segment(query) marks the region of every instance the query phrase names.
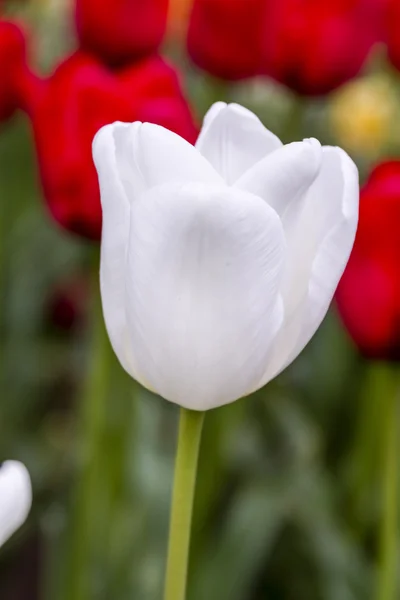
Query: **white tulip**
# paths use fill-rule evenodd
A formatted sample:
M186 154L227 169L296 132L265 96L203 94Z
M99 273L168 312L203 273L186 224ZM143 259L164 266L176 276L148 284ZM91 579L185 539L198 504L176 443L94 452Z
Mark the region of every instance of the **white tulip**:
M315 138L283 146L279 139L264 127L255 115L239 105L216 103L207 114L196 147L162 127L146 123L116 123L103 127L94 138L93 153L99 178L103 211L101 258L101 288L104 316L112 345L124 369L140 383L169 400L190 409L205 410L229 403L260 388L290 364L313 336L326 313L350 253L357 228L359 189L357 168L345 152L337 147L322 147Z
M32 493L30 477L26 468L23 464L17 461L5 461L0 468L0 546L2 546L8 539L25 521L28 515L32 501Z

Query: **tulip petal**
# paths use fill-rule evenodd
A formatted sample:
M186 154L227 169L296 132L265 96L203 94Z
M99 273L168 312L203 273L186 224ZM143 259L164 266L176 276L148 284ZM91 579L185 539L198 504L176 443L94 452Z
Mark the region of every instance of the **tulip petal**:
M257 162L271 152L282 146L280 140L263 125L256 115L247 109L237 104L228 104L218 102L211 107L204 119L203 127L196 144L197 149L214 167L228 185L233 184L240 176Z
M189 182L187 181L222 184L223 180L200 152L182 137L163 127L149 123L140 123L126 124L118 122L101 128L93 141L93 153L96 166L100 162L100 168L109 170L111 162L113 166L110 175L118 175L124 187L126 195L130 202L135 201L140 194L154 186L174 182ZM114 157L110 160L111 153Z
M32 503L32 492L30 478L26 467L21 463L17 461L7 461L0 467L0 546L2 546L13 533L23 524L27 517Z
M303 207L303 200L306 193L317 176L321 167L322 151L320 143L314 139L308 139L301 142L294 142L284 146L265 157L244 173L242 177L235 183L235 187L248 191L263 198L279 215L285 226L285 222L296 221Z
M228 106L227 103L221 101L217 101L209 108L203 119L203 125L202 129L203 129L207 126L208 127L211 123L217 116L218 114Z
M304 232L301 227L303 214L308 201L311 187L320 172L323 154L320 143L313 138L302 142L295 142L287 145L274 152L248 170L234 186L243 189L262 197L275 210L280 217L283 225L288 245L288 253L289 259L286 265L282 293L285 307L286 319L290 315L306 292L309 277L310 261L296 261L304 246L303 239Z
M135 167L134 175L142 177L147 189L161 184L176 182L197 182L222 184L223 180L212 166L194 146L178 135L163 127L145 122L140 128L137 135L135 148L132 156Z
M358 217L359 186L357 168L348 155L339 148L324 147L322 167L318 177L308 192L306 205L297 230L289 241L288 252L288 262L291 268L287 269L282 290L285 307L285 322L277 337L271 362L262 380L261 385L273 378L294 360L310 340L323 320L350 255L356 232Z
M128 353L127 324L125 306L125 288L124 271L129 235L130 203L127 192L133 194L132 180L129 175L129 166L125 161L123 149L127 148L140 124L133 124L115 123L102 128L97 134L93 143L93 157L98 174L103 215L100 275L100 283L104 317L112 346L123 367L128 373L132 374L132 366ZM142 181L138 179L138 196L143 190ZM118 152L121 160L117 160L117 139L119 148Z
M325 234L318 239L318 249L312 265L308 301L305 310L305 320L298 346L295 350L298 354L311 338L325 316L349 258L354 242L358 221L359 191L359 180L357 167L346 153L340 149L327 147L325 151L325 170L330 177L320 181L312 191L308 216L312 219L313 211L313 205L330 190L332 201L336 198L336 207L326 211L321 217L320 229ZM341 173L341 180L337 177Z
M132 207L127 279L128 321L137 370L136 377L165 398L191 409L204 410L228 403L248 393L260 379L264 371L271 345L283 319L282 304L279 293L285 255L285 240L280 220L273 209L260 199L250 194L220 186L184 184L162 186L152 189Z
M222 181L218 174L193 146L179 136L160 126L144 123L127 124L118 122L102 128L97 134L93 143L93 155L99 178L103 215L102 248L100 278L104 316L111 343L122 365L127 372L134 376L135 369L128 339L125 304L125 280L124 275L129 233L130 207L142 194L155 185L176 181L207 181L218 183Z

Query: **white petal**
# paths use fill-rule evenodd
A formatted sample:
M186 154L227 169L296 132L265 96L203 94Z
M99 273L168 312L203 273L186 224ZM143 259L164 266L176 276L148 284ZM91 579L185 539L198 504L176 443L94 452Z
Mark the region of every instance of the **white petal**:
M221 175L227 184L232 184L248 169L261 159L271 152L282 146L281 142L277 137L264 127L260 120L249 110L237 104L228 104L220 102L213 105L205 117L202 130L197 141L196 146L200 151Z
M176 182L189 182L189 181L221 184L223 181L216 171L194 146L178 135L163 127L154 124L144 123L137 134L137 145L134 160L140 173L146 184L147 189L162 184Z
M253 193L261 197L276 210L282 221L288 246L288 260L286 264L282 293L287 320L305 295L309 277L310 267L310 259L299 261L299 254L309 240L304 241L304 233L302 216L309 198L311 187L320 172L323 154L320 143L314 139L308 139L301 142L296 142L289 144L274 152L258 163L241 177L235 186Z
M219 113L221 111L227 107L227 102L217 101L211 106L205 115L203 119L203 125L202 130L204 130L205 126L209 126L210 124L216 117Z
M262 159L250 169L235 183L235 187L248 191L263 198L268 204L274 208L284 223L291 216L290 220L297 219L302 208L302 200L319 172L322 160L322 151L320 143L314 139L308 139L301 142L295 142L284 146Z
M312 337L323 320L348 260L354 241L358 219L359 184L357 168L348 155L339 148L323 147L323 164L319 175L309 192L306 206L300 221L297 234L288 249L288 262L292 261L291 281L286 282L287 288L283 295L291 300L285 302L285 322L277 337L272 360L262 380L262 385L274 377L295 359Z
M21 463L17 461L7 461L0 467L0 546L2 546L8 539L25 521L28 515L32 501L32 492L30 478L26 467Z
M312 337L323 319L327 311L349 258L354 242L358 221L359 195L359 180L357 167L347 154L339 148L326 148L325 157L327 180L324 187L321 182L313 191L314 199L324 193L324 188L331 188L331 195L341 199L340 207L341 211L339 219L337 212L327 217L326 213L321 219L321 228L327 232L318 246L318 250L312 265L308 300L305 310L305 319L301 337L295 350L297 355ZM342 182L338 175L341 170Z
M176 181L207 181L219 183L221 179L217 173L192 145L179 136L160 126L140 123L127 124L118 122L102 128L97 134L93 143L93 155L99 178L103 215L100 279L104 317L112 346L122 365L132 375L136 372L127 334L124 269L126 260L130 215L130 205L134 202L148 189L158 184Z
M97 134L93 143L93 157L98 174L103 214L100 277L101 294L105 321L112 346L125 370L132 374L132 366L128 352L127 325L125 307L125 291L124 268L127 253L130 213L130 202L128 198L128 191L132 199L134 195L133 187L137 182L137 197L143 192L143 184L141 179L133 180L129 174L129 165L126 157L128 149L133 142L134 136L141 124L133 124L115 123L102 128Z
M109 154L111 146L115 154L118 172L128 197L130 201L134 201L139 194L155 186L166 183L192 181L215 183L222 183L221 178L203 156L188 142L178 135L163 127L148 123L140 123L126 124L118 122L101 128L95 137L93 144L93 153L95 164L106 169L106 162L110 163Z
M274 210L256 196L224 187L191 184L165 186L153 189L132 207L127 288L129 312L128 317L139 379L165 398L186 407L199 410L212 408L232 401L250 392L260 379L265 367L269 350L283 317L279 290L285 252L284 236L279 219Z

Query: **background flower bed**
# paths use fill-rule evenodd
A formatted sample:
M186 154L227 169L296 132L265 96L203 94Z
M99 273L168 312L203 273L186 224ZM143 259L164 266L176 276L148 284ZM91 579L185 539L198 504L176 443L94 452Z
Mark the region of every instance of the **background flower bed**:
M344 330L334 305L323 326L307 349L285 373L254 396L207 414L201 454L190 571L189 599L270 600L346 600L370 597L376 571L380 506L381 439L385 434L385 368L363 358ZM80 391L90 357L91 269L95 247L54 225L43 201L30 122L24 114L16 113L0 131L1 232L0 241L1 362L0 457L22 459L32 474L35 502L29 522L2 550L0 561L0 597L6 600L64 598L65 591L70 534L68 527L75 471L86 455L79 432ZM102 451L96 459L100 476L96 493L94 529L91 545L92 567L90 574L92 598L157 599L161 594L176 431L175 408L142 390L136 390L114 360ZM373 165L388 157L399 156L398 116L400 112L399 76L386 60L385 43L376 44L359 78L325 96L300 98L265 75L233 83L216 80L193 65L187 56L182 31L186 23L173 15L185 15L184 6L176 3L164 49L181 71L183 85L198 119L215 99L236 100L255 110L266 124L285 141L315 135L325 143L339 144L352 154L365 181ZM42 72L48 72L75 47L70 3L8 2L3 13L17 15L30 25L37 61Z

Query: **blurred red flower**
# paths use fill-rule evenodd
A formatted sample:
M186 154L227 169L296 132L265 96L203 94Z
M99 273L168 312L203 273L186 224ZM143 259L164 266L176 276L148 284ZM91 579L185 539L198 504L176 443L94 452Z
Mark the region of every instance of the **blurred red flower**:
M17 23L0 20L0 122L4 121L11 117L16 109L21 108L24 103L24 99L22 91L23 87L23 82L26 76L27 71L26 58L26 42L24 30Z
M76 7L75 12L77 33L81 48L93 53L101 60L107 64L114 66L123 64L156 51L162 40L166 29L168 8L168 0L76 0Z
M382 38L383 0L281 0L277 2L267 0L266 5L264 38L264 68L266 73L295 91L304 95L320 95L328 93L358 74L365 62L373 45Z
M189 24L187 40L188 51L194 63L211 74L222 79L231 80L237 80L254 76L261 70L261 51L262 19L265 3L269 0L195 0L193 6Z
M194 62L213 75L228 80L250 77L257 74L266 74L302 95L319 95L328 93L356 75L363 66L373 45L382 35L383 0L195 0L191 16L188 37L188 51Z
M362 353L368 357L386 359L400 359L400 160L381 163L373 170L361 193L359 226L353 251L339 286L336 297L340 315L350 335Z
M155 56L115 73L108 70L92 56L82 52L77 52L59 65L54 73L45 83L45 88L33 112L32 120L40 172L44 194L54 219L66 229L90 239L99 240L101 232L101 210L97 176L92 159L91 148L93 137L100 127L117 120L131 122L136 120L152 122L169 128L192 142L196 139L197 131L188 105L182 93L176 71L159 57Z
M385 23L385 30L388 53L388 58L395 67L400 70L400 34L399 36L400 28L400 4L399 0L387 0L387 7Z
M58 331L67 332L71 332L80 327L86 319L88 306L89 294L88 277L83 273L76 273L56 285L51 291L45 307L45 313L46 323Z

